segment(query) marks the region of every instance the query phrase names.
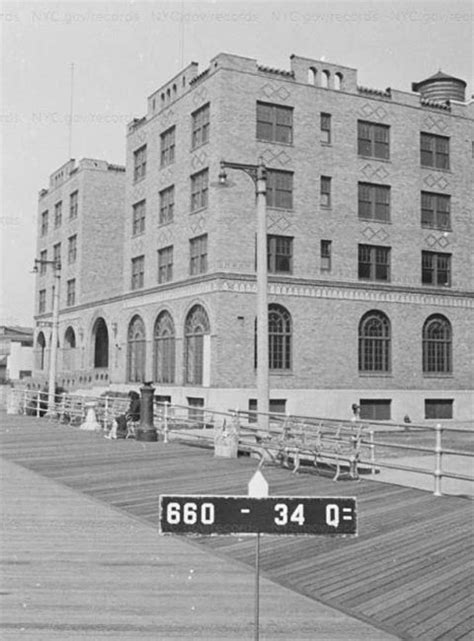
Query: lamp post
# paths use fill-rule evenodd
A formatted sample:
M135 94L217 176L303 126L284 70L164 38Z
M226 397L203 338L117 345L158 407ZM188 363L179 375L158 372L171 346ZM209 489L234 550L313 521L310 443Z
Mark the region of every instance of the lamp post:
M223 186L227 185L227 178L226 169L240 170L247 174L254 182L256 190L257 226L257 327L257 410L262 413L259 418L259 424L262 429L267 430L269 422L268 412L269 408L269 368L268 337L267 266L267 240L266 217L266 188L267 184L266 169L261 157L258 165L235 163L224 161L220 162L219 184Z
M53 297L52 324L51 344L49 368L48 391L48 408L46 416L51 416L55 415L55 405L56 371L57 351L59 316L59 300L60 278L61 264L59 259L49 260L35 259L33 272L38 272L38 265L52 265L54 272Z

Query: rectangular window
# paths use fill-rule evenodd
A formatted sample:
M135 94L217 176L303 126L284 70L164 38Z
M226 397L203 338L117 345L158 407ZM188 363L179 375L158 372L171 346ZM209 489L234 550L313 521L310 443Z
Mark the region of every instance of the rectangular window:
M320 118L321 142L327 144L331 144L331 115L326 113L320 113Z
M359 403L360 407L360 418L363 420L378 420L382 421L387 420L391 420L391 399L360 399Z
M66 303L68 307L73 306L75 303L76 283L75 279L72 279L67 281L67 301Z
M171 186L161 191L160 192L160 203L159 220L159 224L163 224L168 223L172 221L174 217L174 203L175 191L174 186Z
M53 259L56 263L60 263L61 259L61 243L56 243L53 247Z
M134 180L135 182L144 178L146 174L147 154L147 147L148 146L144 145L138 149L134 153Z
M390 186L359 182L358 187L358 214L359 218L364 219L375 220L381 222L386 222L390 221Z
M289 209L293 209L293 173L285 171L268 169L267 172L267 185L266 202L268 207Z
M47 250L42 250L40 253L39 274L41 276L45 275L47 266L45 262L46 260L47 262Z
M383 159L388 159L390 154L389 145L389 126L363 121L358 121L358 155L368 157Z
M168 282L172 280L173 276L173 246L168 246L168 247L158 250L158 281L160 284Z
M383 281L390 281L390 248L385 247L359 244L358 249L358 278L362 280Z
M143 200L133 205L133 210L132 233L134 236L143 233L145 230L146 203L147 201Z
M160 159L161 167L164 167L168 165L173 163L175 159L175 134L176 128L177 127L173 126L160 135L161 143Z
M208 169L205 169L191 176L191 210L192 212L208 206Z
M205 234L190 240L190 275L195 275L205 273L207 272L207 234Z
M447 137L425 133L420 133L420 155L421 165L425 167L431 167L441 169L449 169L449 138Z
M281 418L282 415L286 415L286 399L269 399L269 413L274 414L280 415L275 417L275 419ZM248 423L257 423L257 416L256 412L258 411L257 399L249 399L248 406Z
M453 419L453 399L425 399L425 419Z
M46 289L43 289L39 291L39 306L38 310L40 314L45 312L46 310Z
M142 288L144 285L144 274L145 258L144 255L133 258L131 262L132 267L131 274L131 289L134 290Z
M209 138L210 120L210 106L209 103L192 113L192 150L203 144L208 142Z
M71 264L75 263L77 258L77 235L74 235L68 238L68 263Z
M188 420L192 421L197 422L202 425L204 424L204 398L198 397L187 397L187 402L189 407L188 412Z
M328 240L320 240L320 267L321 271L331 271L331 263L332 245L332 241Z
M451 196L421 191L421 227L439 229L451 229L450 214L450 197Z
M70 218L76 218L78 214L78 191L76 190L70 194Z
M258 140L262 140L290 144L293 142L293 108L289 107L261 102L257 102L257 131L256 136Z
M61 225L62 221L62 201L60 201L55 204L55 209L54 224L55 228L59 227Z
M292 274L292 259L293 237L271 235L267 235L267 246L268 272L273 273Z
M451 254L426 251L422 251L422 285L428 285L448 287L451 285Z
M43 236L47 235L48 231L48 223L49 213L47 210L41 213L41 236Z
M331 177L321 176L320 181L320 202L321 206L327 208L331 207Z

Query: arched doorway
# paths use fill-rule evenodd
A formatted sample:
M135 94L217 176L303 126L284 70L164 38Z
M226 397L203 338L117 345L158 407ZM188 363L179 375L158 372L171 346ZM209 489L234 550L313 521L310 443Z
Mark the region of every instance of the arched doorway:
M128 375L127 377L129 382L144 382L145 378L146 348L145 326L141 317L137 315L133 317L130 323L128 333Z
M63 349L62 353L63 359L63 370L74 370L76 366L75 362L76 346L76 339L74 330L70 325L66 331L64 337Z
M187 316L185 326L185 384L191 384L209 386L210 349L210 326L208 317L204 308L200 305L195 305L190 311Z
M107 368L109 364L109 342L107 326L103 318L99 317L95 322L92 333L94 349L94 368Z
M45 363L46 341L43 332L39 332L37 336L36 344L35 357L36 362L35 364L37 370L45 370Z

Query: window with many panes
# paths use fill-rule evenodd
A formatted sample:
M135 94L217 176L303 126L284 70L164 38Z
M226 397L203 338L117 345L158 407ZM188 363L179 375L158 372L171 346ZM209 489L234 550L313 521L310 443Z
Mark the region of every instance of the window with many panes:
M362 318L359 324L359 371L364 372L382 373L390 371L391 351L391 332L389 319L385 314L377 310L373 310L365 314Z
M164 167L174 162L175 158L175 136L176 128L177 127L173 126L161 134L160 137L161 144L160 151L160 159L161 167Z
M451 254L426 251L422 251L422 284L425 285L441 286L445 287L451 285Z
M321 271L331 271L331 264L332 244L332 240L320 240L320 267Z
M143 233L145 230L146 204L146 200L143 200L133 205L132 231L132 235L137 235Z
M140 256L136 257L131 260L131 289L134 290L144 287L144 279L145 259L144 254Z
M293 141L293 108L279 105L261 102L257 102L257 131L256 136L258 140L291 144Z
M58 265L61 261L61 243L55 243L53 247L53 259Z
M78 214L78 191L76 190L70 194L70 210L69 212L70 218L76 218Z
M147 156L147 148L146 144L137 149L134 153L134 182L138 181L144 178L146 174Z
M362 219L373 220L381 222L386 222L390 221L390 186L359 182L358 187L358 216Z
M39 274L41 276L45 275L46 271L47 265L45 261L47 261L47 250L42 250L40 253Z
M446 195L421 191L421 226L423 227L446 230L451 228L450 213L450 196Z
M268 269L268 273L281 273L292 274L293 237L273 235L267 235L267 247Z
M159 192L160 198L159 224L164 224L168 223L172 221L174 216L174 207L175 189L173 185Z
M195 305L187 315L185 323L185 384L202 385L204 381L205 369L206 362L209 362L210 334L210 325L207 313L201 305Z
M208 206L208 169L205 169L191 176L191 211L195 211Z
M55 204L54 215L54 224L55 228L59 227L61 225L62 221L62 201L60 201Z
M380 246L366 245L359 244L358 249L358 278L362 280L385 281L390 281L390 248Z
M425 133L420 133L420 155L421 165L425 167L431 167L441 169L449 169L449 139L448 137Z
M292 329L291 316L287 309L280 305L276 304L269 304L268 325L269 355L269 368L274 371L291 370L291 363L292 351L291 347L292 339Z
M289 209L293 208L293 172L269 169L267 171L267 182L266 203L268 207Z
M327 144L331 144L331 115L327 113L321 113L320 118L321 142Z
M422 341L423 343L423 373L429 375L450 374L452 371L452 331L450 322L447 318L439 314L435 314L427 318L423 327Z
M143 382L145 379L146 353L146 339L145 326L141 317L137 315L132 318L128 329L127 352L127 379L131 382Z
M38 298L39 305L38 310L40 314L45 312L46 310L46 289L43 289L39 291L39 300Z
M158 250L158 280L159 284L168 282L172 280L173 276L173 246L169 246L162 249Z
M358 121L358 155L368 157L383 159L388 159L390 155L389 134L389 126L363 121Z
M68 263L71 264L76 262L77 256L77 235L74 235L68 238Z
M207 272L207 242L208 238L207 233L190 240L190 275L195 275L205 273Z
M153 380L159 383L174 383L175 379L175 327L171 316L168 311L163 311L158 316L155 324L154 333L154 376ZM172 402L169 398L168 402Z
M45 236L48 232L48 227L49 213L47 210L41 213L41 236Z
M199 146L208 142L209 138L210 122L210 105L207 104L192 113L192 150Z
M322 207L330 208L331 204L331 177L325 176L320 176L320 203Z
M66 305L69 307L75 305L76 287L76 281L75 279L71 279L67 281L67 296Z

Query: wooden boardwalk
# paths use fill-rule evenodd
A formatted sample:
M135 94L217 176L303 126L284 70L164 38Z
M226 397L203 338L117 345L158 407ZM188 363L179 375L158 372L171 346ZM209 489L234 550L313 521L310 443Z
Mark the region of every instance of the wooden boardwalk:
M294 475L285 470L270 467L263 469L273 495L354 496L358 499L359 537L347 539L324 537L261 537L261 567L263 575L294 591L331 606L403 639L456 641L474 639L473 586L473 501L460 497L435 497L424 491L367 480L337 482L309 473ZM246 494L248 481L257 465L253 459L226 460L214 458L212 452L184 445L127 441L108 441L97 435L42 420L8 417L0 431L2 456L38 473L122 510L152 524L158 522L158 496L165 493L200 494ZM254 542L251 537L192 538L192 542L222 557L228 557L247 565L254 564Z

